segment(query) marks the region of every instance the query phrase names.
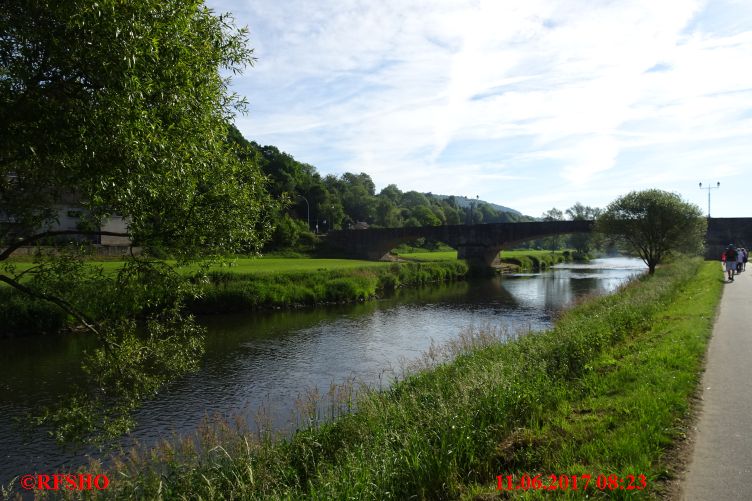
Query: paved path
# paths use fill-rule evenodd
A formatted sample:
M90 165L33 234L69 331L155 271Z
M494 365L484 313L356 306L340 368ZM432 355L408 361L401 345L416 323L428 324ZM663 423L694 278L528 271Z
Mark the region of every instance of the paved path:
M701 409L699 413L694 448L688 470L683 481L683 500L752 500L752 264L748 270L735 277L735 281L725 284L719 312L709 345L705 372L702 379L703 388Z

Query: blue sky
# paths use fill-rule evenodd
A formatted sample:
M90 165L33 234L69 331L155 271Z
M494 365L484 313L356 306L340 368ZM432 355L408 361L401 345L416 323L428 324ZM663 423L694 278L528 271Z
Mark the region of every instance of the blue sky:
M380 189L391 183L408 190L479 197L536 216L553 206L563 210L577 202L602 207L623 193L652 187L673 191L707 211L707 193L697 185L720 182L721 188L712 192L711 215L719 217L752 217L752 0L647 0L588 1L582 0L339 0L207 0L216 12L232 12L239 24L248 26L257 64L232 80L232 89L249 100L248 114L237 117L236 125L248 139L276 146L323 173L367 172Z

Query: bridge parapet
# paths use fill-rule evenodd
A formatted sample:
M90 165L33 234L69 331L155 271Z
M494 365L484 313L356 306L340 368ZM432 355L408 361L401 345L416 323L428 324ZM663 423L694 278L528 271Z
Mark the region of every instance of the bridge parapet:
M327 240L329 245L340 250L351 257L365 259L381 259L401 243L417 239L421 237L446 243L458 250L458 257L466 259L471 266L490 267L501 249L522 241L554 235L592 232L593 221L547 221L545 222L501 223L469 225L451 225L424 227L386 228L362 230L341 230L328 232Z

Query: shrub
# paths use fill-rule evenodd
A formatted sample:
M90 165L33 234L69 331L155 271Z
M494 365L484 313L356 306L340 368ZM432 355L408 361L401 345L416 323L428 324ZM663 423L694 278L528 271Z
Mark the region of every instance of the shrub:
M5 337L44 333L54 333L63 329L66 325L67 315L57 306L46 301L31 298L8 288L0 287L0 337Z

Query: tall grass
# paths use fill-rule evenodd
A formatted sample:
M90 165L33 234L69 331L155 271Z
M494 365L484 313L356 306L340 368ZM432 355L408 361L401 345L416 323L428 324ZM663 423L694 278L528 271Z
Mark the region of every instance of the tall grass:
M312 416L309 427L298 431L290 439L276 440L267 434L253 436L228 426L210 427L197 442L189 440L122 460L111 473L112 483L107 495L115 498L210 499L449 499L493 493L496 475L550 468L546 473L608 472L610 464L629 469L632 461L654 482L661 452L670 441L671 432L661 432L667 418L652 414L665 409L670 424L681 416L694 383L719 291L707 266L698 276L698 260L659 269L655 276L639 278L610 296L594 298L566 312L550 332L509 337L493 330L468 335L452 349L425 357L423 370L410 374L384 391L364 390L348 405L357 410L325 423ZM640 394L642 407L624 408L609 400L614 391L634 391L641 364L656 368L665 363L682 372L683 388L666 408L663 390L673 384L646 375L653 386ZM655 417L659 434L606 438L609 432L626 423L644 427ZM593 434L579 413L590 397L603 399ZM684 342L682 334L698 339L692 342L692 357L672 363L668 349ZM666 312L676 310L689 317L700 314L703 322L682 322L678 334ZM582 423L569 447L558 419ZM615 373L614 388L601 386L604 374ZM623 357L630 373L616 372L624 366L616 356ZM687 334L687 325L700 326Z
M388 266L350 270L324 270L300 273L254 274L240 274L230 271L215 271L208 274L209 283L204 287L202 295L191 302L189 306L194 313L204 314L251 310L267 307L309 305L325 303L364 301L384 292L404 286L410 286L461 279L467 272L467 266L462 260L450 262L424 263L393 263Z

